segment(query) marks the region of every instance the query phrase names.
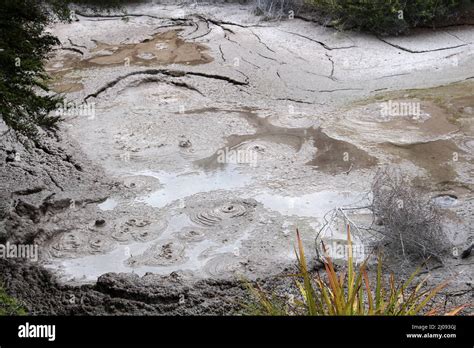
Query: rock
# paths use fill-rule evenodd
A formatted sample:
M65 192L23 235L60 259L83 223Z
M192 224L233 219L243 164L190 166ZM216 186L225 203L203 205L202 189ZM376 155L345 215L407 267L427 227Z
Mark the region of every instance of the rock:
M104 219L99 219L95 221L95 226L100 227L104 226L106 222L105 221Z

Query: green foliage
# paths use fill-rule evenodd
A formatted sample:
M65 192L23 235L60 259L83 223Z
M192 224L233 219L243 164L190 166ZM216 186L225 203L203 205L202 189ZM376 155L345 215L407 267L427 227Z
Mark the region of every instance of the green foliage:
M46 115L55 108L58 98L46 94L47 90L46 84L47 76L43 67L43 62L54 45L58 44L57 39L51 35L43 32L50 21L50 13L44 6L43 1L13 0L4 0L0 9L0 65L0 112L3 119L8 126L24 134L31 135L35 134L35 126L51 122Z
M361 30L383 35L395 35L407 32L409 28L425 25L431 25L440 20L446 21L453 17L457 16L460 9L473 4L473 0L307 0L307 2L332 19L334 25L343 28L355 28Z
M9 127L25 135L32 137L37 133L37 126L53 130L61 118L54 116L48 116L50 112L56 109L56 105L62 101L61 97L50 93L47 86L48 76L45 71L43 64L59 41L52 35L44 30L54 21L69 21L70 15L69 3L86 5L96 9L106 7L117 7L127 0L79 0L75 1L61 0L2 0L0 6L0 116Z
M15 299L9 296L1 286L0 289L0 316L13 315L26 315L27 313L24 308L20 305L18 303Z
M299 273L293 276L300 293L301 300L287 303L274 295L269 296L266 292L257 287L247 285L253 295L258 300L248 307L248 313L255 315L363 315L388 315L392 316L405 315L418 315L422 313L429 315L436 314L436 310L427 311L427 307L432 299L446 286L447 282L442 283L433 288L425 289L426 278L416 283L415 279L419 274L420 268L415 272L404 282L397 283L392 274L388 279L384 276L381 257L378 258L375 280L370 279L366 269L366 261L355 271L350 232L348 227L348 244L349 248L346 272L337 272L329 255L325 255L324 274L313 277L308 270L303 247L298 231L297 235L298 249L297 254ZM445 314L454 316L466 306L461 306Z

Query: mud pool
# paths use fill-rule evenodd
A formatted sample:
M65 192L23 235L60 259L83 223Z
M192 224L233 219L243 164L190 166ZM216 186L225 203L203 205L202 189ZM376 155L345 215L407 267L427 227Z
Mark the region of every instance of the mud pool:
M52 28L63 44L47 65L54 78L52 87L78 105L94 103L94 116L67 115L63 129L90 161L102 168L107 178L116 183L105 200L87 205L84 209L64 212L61 224L42 245L42 263L70 283L94 282L100 275L109 272L170 274L175 271L193 278L228 278L237 275L253 278L277 274L294 260L295 228L299 229L310 256L315 256L314 241L329 212L336 208L362 208L368 205L371 181L379 165L398 164L433 194L431 198L453 215L449 223L459 232L450 237L456 246L472 238L474 167L473 156L474 32L471 27L452 27L436 32L422 30L419 37L381 39L357 33L342 33L299 19L277 22L263 21L243 5L205 6L189 9L171 5L148 4L127 8L128 15L78 15L78 21ZM390 100L396 103L420 103L422 114L381 116L381 104ZM367 211L355 209L348 214L356 221L371 223ZM322 236L328 240L345 238L343 233Z

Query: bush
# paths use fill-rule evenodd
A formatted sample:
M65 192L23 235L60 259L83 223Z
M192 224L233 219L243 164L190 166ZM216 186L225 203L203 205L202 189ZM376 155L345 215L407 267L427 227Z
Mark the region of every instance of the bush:
M383 234L384 238L381 242L393 256L403 257L403 261L411 261L421 258L433 257L437 259L445 252L448 243L442 227L440 210L429 198L425 198L423 194L415 188L409 179L398 170L388 167L380 169L375 178L372 188L373 201L372 208L378 224L382 226L379 232Z
M297 231L298 250L297 254L299 273L293 276L300 293L302 300L289 302L288 300L278 298L274 295L269 296L264 290L248 285L248 287L256 299L256 303L251 304L249 314L256 315L393 315L416 315L420 314L433 315L438 313L436 308L428 308L431 302L448 283L446 281L432 288L426 288L425 278L415 283L415 279L419 274L420 269L411 274L405 282L396 282L392 274L387 280L382 271L382 258L378 258L376 275L375 279L370 279L366 269L367 260L356 271L354 264L349 227L347 233L348 239L349 253L346 272L337 272L330 256L326 255L324 264L325 274L314 277L309 273L301 240ZM457 315L466 305L451 309L446 315Z
M329 17L335 26L342 28L353 28L378 34L385 35L396 35L407 32L411 28L428 25L433 25L440 20L449 21L454 17L459 16L459 11L464 8L473 4L473 0L355 0L308 0L308 3L313 6L324 15Z

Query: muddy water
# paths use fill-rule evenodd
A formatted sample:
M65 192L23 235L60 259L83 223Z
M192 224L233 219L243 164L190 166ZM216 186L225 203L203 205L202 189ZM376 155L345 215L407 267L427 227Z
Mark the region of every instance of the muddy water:
M251 181L251 178L240 173L230 165L214 171L210 173L197 172L175 173L163 173L146 172L136 173L139 175L145 175L157 178L164 187L144 197L137 198L137 202L142 202L154 207L161 208L173 202L193 195L202 192L208 192L216 190L231 190L243 187Z
M401 158L407 159L415 163L427 171L430 180L433 182L438 183L453 181L457 178L456 170L452 167L456 162L465 160L464 156L465 152L460 149L452 140L437 140L434 141L423 143L403 145L399 144L391 144L386 147L387 152L391 153Z
M130 65L145 66L155 66L173 64L196 65L209 63L214 59L205 52L209 49L204 45L186 41L179 37L179 30L173 30L165 32L154 34L149 38L138 43L124 44L110 44L93 40L97 46L88 52L91 57L85 57L81 50L73 51L65 50L63 53L51 58L46 64L45 69L54 79L50 86L56 93L70 93L82 90L84 86L81 82L75 81L80 78L64 77L70 73L75 73L80 70L110 66L126 66Z
M93 57L82 61L79 65L84 68L95 66L108 66L128 64L149 66L153 65L178 64L196 65L209 63L213 60L209 55L204 52L208 49L204 45L188 42L186 42L178 36L179 31L173 30L163 33L154 34L151 38L135 44L129 44L113 45L105 43L96 42L96 47L92 51Z
M366 152L347 142L332 138L325 134L322 129L313 127L305 128L288 128L277 126L271 123L269 117L261 117L255 112L247 111L239 114L255 128L255 133L248 135L233 135L227 138L226 147L219 149L213 156L194 162L206 170L213 170L222 165L219 160L219 154L223 153L226 149L232 151L254 152L256 156L255 161L272 161L276 163L284 157L291 156L300 151L305 143L310 143L315 149L313 158L305 164L323 172L333 174L354 169L368 168L376 165L377 160ZM214 111L214 109L198 109L188 113L200 113Z

